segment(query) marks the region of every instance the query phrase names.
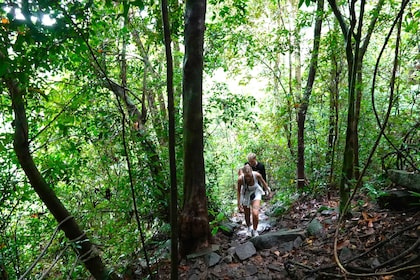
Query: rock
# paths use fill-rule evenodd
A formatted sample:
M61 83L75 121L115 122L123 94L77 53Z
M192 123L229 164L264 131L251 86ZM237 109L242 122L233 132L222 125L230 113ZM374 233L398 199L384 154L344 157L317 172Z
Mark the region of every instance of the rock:
M207 266L210 267L211 267L219 263L221 259L221 256L216 253L213 252L211 253L207 255L206 254L206 258Z
M295 229L293 230L283 230L276 232L269 233L258 236L251 239L250 240L258 250L263 249L269 249L273 247L279 246L281 244L285 242L288 242L296 240L296 238L300 237L302 239L306 238L305 237L304 231L300 229Z
M339 259L342 261L344 261L348 260L353 257L353 253L352 252L349 248L345 247L343 247L339 255Z
M268 266L269 269L277 272L282 272L285 270L283 269L279 266L274 265L270 264Z
M319 219L314 219L308 224L307 228L308 234L312 236L320 236L318 235L322 234L323 227L321 223L317 220Z
M278 248L279 252L282 254L284 254L292 250L293 250L294 246L294 241L288 241L290 242L285 242L279 245Z
M303 242L303 240L301 236L299 236L294 240L293 245L293 247L296 249L300 247L300 246Z
M250 276L254 275L258 273L258 270L256 266L252 264L247 264L249 265L245 265L245 270L249 276Z
M233 262L233 258L232 255L229 255L225 256L222 260L223 262L229 264Z
M387 177L394 183L400 186L404 187L413 191L420 192L420 174L419 174L412 172L408 172L403 170L399 170L391 169L387 171Z
M234 234L235 230L238 226L238 224L229 222L225 222L220 224L219 228L222 233L228 236L232 236Z
M241 261L245 260L251 257L256 254L256 249L253 244L254 243L248 242L247 242L243 244L237 247L236 246L235 252Z
M410 191L404 190L391 190L387 191L378 198L378 203L381 208L387 208L397 210L407 210L420 205L420 197L414 196Z
M211 252L218 251L220 247L221 246L216 244L212 244L207 248L203 248L202 250L195 253L193 253L189 255L187 255L187 259L193 259L195 258L204 256L210 254Z

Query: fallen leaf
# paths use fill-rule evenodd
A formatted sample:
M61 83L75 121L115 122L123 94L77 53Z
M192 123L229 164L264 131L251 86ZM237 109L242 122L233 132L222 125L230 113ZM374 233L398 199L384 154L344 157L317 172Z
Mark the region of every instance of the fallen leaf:
M349 247L347 246L351 243L350 242L349 240L344 240L346 241L340 242L337 244L337 249L339 250L345 247Z

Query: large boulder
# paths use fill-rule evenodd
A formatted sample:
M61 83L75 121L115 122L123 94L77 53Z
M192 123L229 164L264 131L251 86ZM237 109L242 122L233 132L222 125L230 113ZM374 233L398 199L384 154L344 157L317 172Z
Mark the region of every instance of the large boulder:
M412 172L410 172L402 170L390 169L391 170L387 170L387 177L394 183L399 186L401 186L413 191L418 192L420 192L420 174Z

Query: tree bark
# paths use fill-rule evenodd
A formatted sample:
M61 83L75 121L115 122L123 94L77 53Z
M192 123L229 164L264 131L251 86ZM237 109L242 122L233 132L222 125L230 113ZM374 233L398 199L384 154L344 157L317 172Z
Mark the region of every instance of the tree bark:
M31 185L57 221L68 239L76 244L75 248L80 260L85 266L95 279L119 279L115 274L111 274L106 268L101 259L98 251L78 225L75 220L61 202L54 192L47 183L37 168L30 152L29 146L28 125L22 91L14 81L8 80L6 83L12 99L12 105L15 115L15 120L14 149L20 163Z
M312 88L314 83L318 59L321 31L323 14L324 0L318 0L316 15L317 13L316 20L314 31L314 41L307 83L305 87L305 92L299 108L297 116L298 132L298 148L297 171L297 188L302 190L305 185L306 180L305 175L305 170L304 153L305 149L304 142L304 135L306 115L309 103L309 99L312 92Z
M170 174L171 195L170 204L171 243L171 280L175 280L178 279L178 241L179 237L178 226L178 198L177 179L176 156L175 147L176 145L175 140L176 136L175 131L175 119L174 98L173 75L173 61L171 45L171 31L169 19L168 4L168 0L161 0L162 17L163 25L167 67L167 85L168 107L169 127L168 131L169 139L169 152Z
M341 69L340 63L341 59L337 55L337 53L333 48L330 55L331 57L331 65L329 93L330 94L329 103L329 123L328 146L328 150L326 156L326 162L329 167L329 175L328 184L329 188L328 195L330 195L330 191L334 191L336 183L334 181L334 166L336 145L338 138L338 100L339 88Z
M366 1L362 0L358 7L360 11L358 16L356 16L356 0L349 1L350 23L348 28L343 17L338 8L335 0L328 0L329 3L341 27L346 47L346 55L348 71L348 89L349 93L348 102L347 127L346 132L346 140L343 160L342 173L340 183L340 212L344 215L344 207L350 198L351 182L355 177L355 173L359 177L358 128L362 87L362 75L363 57L366 50L380 11L384 2L383 0L379 1L376 6L374 15L368 27L367 34L362 45L362 29L364 16L364 12Z
M360 171L359 146L359 139L358 130L360 117L360 113L363 94L363 59L370 41L370 39L373 34L374 28L378 19L381 10L385 1L386 0L380 0L377 4L368 28L364 37L363 43L360 49L360 53L358 61L356 63L356 82L355 119L354 125L355 125L354 131L356 132L354 136L354 162L355 170L354 175L357 180L360 176Z
M162 162L159 155L158 150L155 144L150 138L145 128L145 120L144 115L142 112L126 93L131 91L109 79L106 79L102 85L110 90L119 98L123 101L131 118L133 118L134 122L139 125L136 130L140 140L139 141L147 155L146 163L149 168L151 176L155 178L154 183L156 188L159 189L162 196L159 200L157 212L164 221L170 222L169 213L166 204L161 202L167 201L168 197L166 195L168 191L166 176L163 171Z
M183 121L184 131L184 199L183 208L180 217L180 253L183 257L202 248L208 247L211 237L209 223L206 192L205 185L205 176L203 150L204 150L203 133L202 87L203 59L203 49L205 24L206 0L187 0L185 14L185 50L183 76L183 109L184 117Z

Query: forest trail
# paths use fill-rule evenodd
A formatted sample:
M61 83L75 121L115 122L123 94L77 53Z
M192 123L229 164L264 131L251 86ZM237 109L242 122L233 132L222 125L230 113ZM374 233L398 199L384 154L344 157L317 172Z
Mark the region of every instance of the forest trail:
M244 279L248 280L269 279L301 280L306 279L360 279L403 280L420 278L420 258L418 252L420 241L420 213L418 207L404 212L379 208L375 202L371 202L365 197L359 197L357 205L352 210L353 217L340 226L341 230L337 243L339 257L341 262L351 274L344 275L334 260L334 236L338 215L337 211L338 196L329 200L325 197L314 198L301 197L282 216L275 218L266 214L271 206L269 202L263 202L260 213L259 236L251 238L247 237L243 214L235 213L231 219L231 224L236 226L230 234L219 233L215 236L212 250L196 255L181 261L179 268L179 279L197 280L214 279ZM170 262L166 260L158 264L157 273L159 279L170 279ZM379 273L390 270L397 270L389 275ZM282 239L285 232L291 232L286 239ZM260 248L268 244L270 248Z

